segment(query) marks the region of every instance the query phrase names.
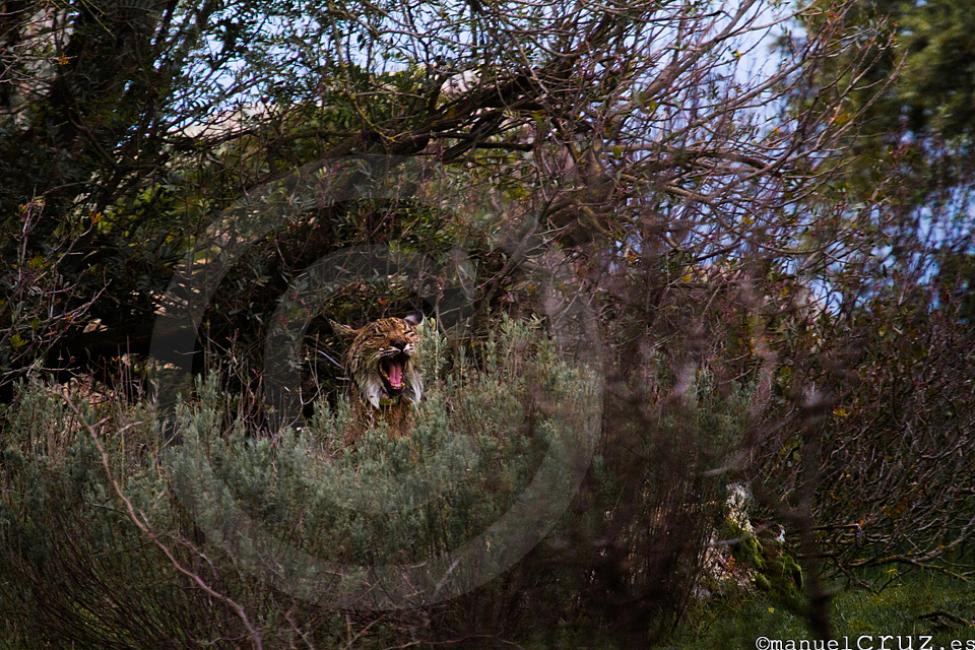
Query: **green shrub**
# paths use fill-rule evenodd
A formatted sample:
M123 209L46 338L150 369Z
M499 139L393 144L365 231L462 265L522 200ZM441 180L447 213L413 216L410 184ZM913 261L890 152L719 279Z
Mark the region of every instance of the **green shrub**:
M267 433L236 410L235 397L204 380L168 414L150 402L67 402L53 387L38 383L21 386L17 401L6 414L0 485L0 635L13 647L239 647L258 635L267 648L309 643L317 647L390 645L405 639L422 643L449 640L529 639L548 646L604 636L623 644L660 626L656 618L678 611L695 580L701 550L719 519L718 481L705 473L736 438L748 390L719 396L704 373L680 407L648 404L650 419L616 419L603 408L604 388L595 367L578 362L543 334L541 323L506 320L475 352L448 358L448 346L431 331L423 343L427 391L410 437L393 439L382 424L368 431L350 448L343 443L353 412L342 397L332 409L323 397L305 426ZM138 528L119 493L129 501L145 531ZM619 620L627 620L622 637L613 630ZM600 427L615 433L596 440Z
M489 528L519 501L547 453L570 455L581 426L594 424L586 409L597 411L598 385L590 368L561 362L552 342L540 336L538 325L506 322L477 365L457 363L449 375L437 376L443 359L428 359L431 382L410 438L391 439L383 424L367 432L354 448L342 448L351 411L343 400L331 411L323 400L307 426L260 438L246 420L226 422L233 402L211 382L198 382L194 397L179 404L168 423L149 403L79 407L107 455L112 479L172 555L215 590L239 602L269 645L283 645L302 635L324 644L380 617L365 611L348 618L325 605L350 605L339 598L346 587L360 593L373 567L407 567L448 554ZM52 386L33 384L21 387L17 403L6 415L0 503L0 605L5 637L25 645L73 643L80 647L138 647L239 644L243 630L235 613L178 572L157 546L136 528L113 489L92 436ZM330 577L314 567L347 572L339 581L313 582ZM386 627L416 626L411 617L397 616ZM173 434L181 443L167 446L162 441Z

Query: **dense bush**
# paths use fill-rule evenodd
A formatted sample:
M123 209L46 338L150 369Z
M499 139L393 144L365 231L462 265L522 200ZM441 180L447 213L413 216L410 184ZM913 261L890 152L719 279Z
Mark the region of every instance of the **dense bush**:
M536 323L506 322L475 358L445 360L446 345L427 345L426 360L429 388L411 437L392 440L382 426L369 431L353 449L342 447L351 412L344 400L333 410L323 400L305 427L259 436L245 419L227 420L235 401L205 381L167 417L151 402L85 401L38 382L21 386L16 403L6 412L0 500L0 579L2 634L16 646L137 647L236 646L248 640L241 613L267 646L279 648L304 639L326 647L361 637L378 644L385 638L435 640L558 634L559 623L611 627L609 601L593 608L593 599L607 597L602 564L618 552L629 556L631 569L621 579L627 591L643 584L667 585L669 592L689 590L699 547L684 545L669 561L686 564L681 579L646 573L660 567L659 558L641 557L655 539L657 553L666 555L678 519L704 530L702 495L666 489L664 466L656 473L653 459L669 436L729 435L727 427L714 427L723 404L688 405L695 418L678 425L675 419L633 438L643 444L641 488L625 529L610 546L601 538L625 489L610 460L597 453L582 497L565 513L550 508L573 495L572 474L583 479L601 416L602 390L596 367L568 360ZM497 537L480 545L479 563L465 559L442 575L440 561L487 531ZM492 547L521 549L515 539L536 527L545 541L524 558L492 554ZM490 528L507 513L517 515L502 528ZM535 509L517 507L540 493ZM174 430L181 443L164 444ZM546 604L543 614L531 602Z
M705 540L719 520L715 481L702 476L693 449L707 449L710 459L733 440L745 400L719 398L706 380L654 428L629 432L640 451L623 464L593 438L603 418L601 381L594 366L571 362L535 322L506 321L475 357L447 359L444 342L429 334L424 357L429 386L411 437L392 440L382 425L367 432L354 448L342 446L351 411L343 398L334 409L323 400L305 426L262 435L245 418L228 418L236 400L205 381L168 416L150 402L84 401L39 382L21 386L17 401L5 414L6 437L0 481L0 633L15 646L138 647L237 646L259 638L269 648L307 641L325 647L349 642L380 645L383 640L466 641L519 638L559 645L568 634L648 635L691 593ZM671 456L678 448L688 452L677 464Z

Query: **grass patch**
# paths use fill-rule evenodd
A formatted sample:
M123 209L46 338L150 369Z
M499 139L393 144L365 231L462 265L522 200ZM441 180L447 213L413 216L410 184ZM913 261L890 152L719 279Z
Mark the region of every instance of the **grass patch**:
M843 589L831 601L831 620L836 638L849 636L851 647L856 647L856 639L861 635L875 635L871 643L877 648L881 647L880 635L912 636L918 648L921 636L933 636L931 648L949 648L952 640L975 641L975 601L973 584L935 572L916 570L900 573L893 566L884 572L865 576L884 587L875 592L855 587ZM761 592L728 596L696 605L663 647L672 649L727 648L754 648L757 636L783 640L812 638L802 614L784 608L780 600Z

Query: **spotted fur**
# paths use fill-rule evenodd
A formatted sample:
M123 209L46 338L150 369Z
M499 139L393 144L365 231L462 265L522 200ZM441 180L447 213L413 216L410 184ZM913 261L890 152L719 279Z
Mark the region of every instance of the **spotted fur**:
M412 407L420 402L423 392L422 378L416 366L418 341L417 327L422 321L422 314L412 313L402 318L384 318L368 323L358 329L332 322L333 330L350 341L342 363L352 379L352 393L357 416L374 424L377 415L385 417L393 429L398 429L400 434L408 425Z

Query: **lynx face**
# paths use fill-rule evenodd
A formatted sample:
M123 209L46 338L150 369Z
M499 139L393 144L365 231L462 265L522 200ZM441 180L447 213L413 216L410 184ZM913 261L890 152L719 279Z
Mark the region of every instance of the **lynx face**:
M418 336L415 328L422 322L422 314L412 313L403 318L384 318L369 323L357 329L332 322L333 330L352 341L344 357L344 364L362 398L375 409L379 410L384 400L397 403L404 399L416 404L421 400L423 388L422 380L415 364Z

